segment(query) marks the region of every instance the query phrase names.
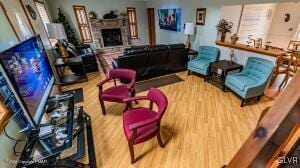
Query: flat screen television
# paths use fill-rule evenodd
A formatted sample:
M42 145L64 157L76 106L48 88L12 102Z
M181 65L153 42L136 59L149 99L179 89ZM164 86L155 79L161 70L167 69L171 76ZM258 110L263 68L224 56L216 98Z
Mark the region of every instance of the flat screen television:
M160 29L164 29L172 31L181 31L181 9L177 8L179 9L160 9L158 10L159 22Z
M41 40L40 36L38 35L20 43L13 47L7 50L3 51L0 55L0 61L5 72L10 82L27 112L35 124L38 124L45 107L48 97L51 91L52 87L54 83L54 76L45 50Z

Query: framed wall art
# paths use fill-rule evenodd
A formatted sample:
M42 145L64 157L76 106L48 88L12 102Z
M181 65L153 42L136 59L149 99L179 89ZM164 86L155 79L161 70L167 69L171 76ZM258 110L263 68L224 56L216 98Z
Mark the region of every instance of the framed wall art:
M197 8L196 13L196 24L199 25L205 25L206 13L206 8Z

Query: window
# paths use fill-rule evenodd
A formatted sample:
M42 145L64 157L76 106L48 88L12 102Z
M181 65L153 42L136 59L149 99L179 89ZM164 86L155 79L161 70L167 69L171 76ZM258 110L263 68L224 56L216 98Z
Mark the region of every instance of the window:
M47 27L46 25L50 23L49 15L48 15L47 11L43 2L36 0L35 0L35 4L41 19L43 23L45 28Z
M34 0L35 4L41 20L42 20L44 27L47 33L48 33L47 28L47 24L50 24L51 23L50 20L49 16L44 3L38 0ZM49 39L52 46L54 47L56 45L57 41L56 39Z
M23 39L25 40L31 37L32 37L32 35L27 26L25 25L23 19L22 21L22 17L20 17L19 13L16 12L15 14L17 22L19 26L19 28L22 34Z
M84 6L80 6L74 5L73 7L75 15L77 20L78 26L83 43L92 43L93 41L92 39L91 32L89 24L87 17L86 11Z
M127 12L129 21L130 34L130 38L133 39L137 39L138 37L137 21L136 18L136 8L127 8Z

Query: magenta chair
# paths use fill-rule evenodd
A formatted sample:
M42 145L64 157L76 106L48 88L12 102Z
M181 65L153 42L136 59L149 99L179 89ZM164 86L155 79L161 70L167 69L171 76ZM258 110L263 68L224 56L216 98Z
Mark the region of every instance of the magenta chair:
M123 114L123 126L125 135L128 141L129 148L131 156L131 163L135 162L133 145L141 143L150 139L156 136L160 146L164 149L164 145L161 139L160 132L160 123L163 115L166 110L168 103L166 96L159 90L151 87L147 95L148 96L135 97L129 98L124 100L127 104L126 108ZM150 107L146 108L142 107L130 109L130 105L132 101L136 101L139 100L150 100ZM153 104L154 102L158 108L157 112L153 111Z
M136 73L134 70L124 69L113 69L108 73L108 77L104 80L98 83L97 85L99 88L99 99L103 115L107 114L106 113L105 107L104 105L104 101L115 102L120 103L124 103L123 99L127 98L136 96L135 95L134 85L135 83L136 77ZM103 90L103 85L112 80L114 80L114 86L109 88L105 90ZM125 84L117 86L116 81L116 79L125 80L125 81L129 81L128 84Z

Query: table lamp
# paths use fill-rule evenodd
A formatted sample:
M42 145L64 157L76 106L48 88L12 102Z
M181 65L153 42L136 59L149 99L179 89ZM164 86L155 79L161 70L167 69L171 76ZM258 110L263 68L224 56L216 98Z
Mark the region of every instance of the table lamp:
M185 46L185 48L190 48L191 46L190 39L190 35L194 35L195 29L194 23L185 23L185 27L184 34L187 35L188 35Z
M67 51L65 47L63 45L63 40L66 40L67 38L63 25L59 23L49 23L51 24L47 24L47 28L48 34L50 39L54 39L58 40L59 52L60 56L64 59L68 57L69 56Z

